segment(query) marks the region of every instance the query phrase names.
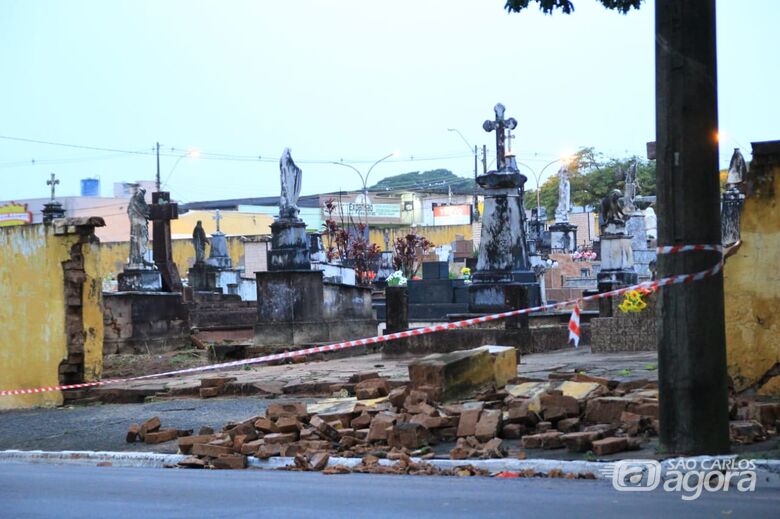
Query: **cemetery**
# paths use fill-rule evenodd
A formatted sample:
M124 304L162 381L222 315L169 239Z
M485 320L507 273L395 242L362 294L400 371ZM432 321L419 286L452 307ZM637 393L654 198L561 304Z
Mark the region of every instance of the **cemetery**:
M321 232L309 232L297 206L304 175L286 148L279 162L281 194L264 248L266 268L249 277L234 261L227 235L220 230L225 211L214 210L215 230L208 235L199 219L192 230L193 263L183 274L174 259L170 222L179 219L179 205L164 191L154 192L148 205L145 190L137 185L128 200L129 252L115 289L101 292L99 248L94 230L104 224L101 218L65 218L52 193L46 223L1 231L8 252L21 243L44 239L44 249L22 249L48 266L47 247L58 250L63 272L49 281L62 292L46 294L47 312L61 312L60 362L29 356L45 375L38 384L86 384L97 386L16 398L12 406L102 402L138 402L150 398L211 398L228 395L299 395L317 398L314 404L295 402L269 407L266 415L226 425L222 433L206 428L197 433L162 427L157 417L130 426L126 441L165 445L175 440L181 467L242 468L257 461L279 456L292 459L297 470L340 470L395 473L426 471L424 460L503 458L525 452L565 449L575 457L586 451L601 456L650 448L659 434L658 385L654 368L643 367L648 377L602 373L587 364L588 355L640 354L656 350L661 302L657 290L654 195L642 195L635 163L619 169L622 189L609 191L598 206L598 239L583 249L573 217L570 165L562 164L557 172L557 206L550 226L539 210L526 210L525 177L504 140L517 123L499 102L482 128L496 137L496 167L476 177L482 199L478 236L439 246L407 227L405 235L381 246L368 242L369 226L337 219L332 205L323 210L329 216ZM776 434L780 407L767 398L777 395L776 345L753 320L769 318L754 304L752 318L729 303L759 289L742 256L754 246L748 238L775 239L777 230L756 215L772 211L779 158L777 143L754 143L751 168L735 149L722 195L723 242L729 262L725 265L730 364L735 393L731 395L731 439L736 445L760 443ZM202 350L208 363L263 361L267 368L202 376L200 367L184 371L181 379L127 381L100 388L104 355L165 355L194 348ZM390 367L392 374L362 371L280 382L261 373L285 362L321 363L325 371L362 356L373 365ZM524 359L587 348L575 367L553 367L541 373L523 373ZM358 457L362 462L344 469L329 461ZM396 464L387 466L372 459L378 452ZM771 309L777 294L760 299ZM748 352L757 345L763 352L759 359Z

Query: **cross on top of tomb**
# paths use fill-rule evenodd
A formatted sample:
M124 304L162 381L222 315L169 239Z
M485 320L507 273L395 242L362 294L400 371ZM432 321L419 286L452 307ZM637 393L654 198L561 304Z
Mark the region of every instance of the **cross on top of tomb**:
M59 184L61 182L56 178L54 173L51 173L51 177L50 180L47 180L46 184L50 186L51 186L51 201L54 202L55 198L55 186Z
M483 123L483 129L487 132L496 131L497 170L502 172L505 168L505 130L514 130L517 126L517 121L513 118L504 119L505 108L500 102L494 106L495 117L495 121L487 120Z
M220 221L224 218L221 214L219 209L216 209L215 214L212 218L216 223L216 232L221 232L220 229Z

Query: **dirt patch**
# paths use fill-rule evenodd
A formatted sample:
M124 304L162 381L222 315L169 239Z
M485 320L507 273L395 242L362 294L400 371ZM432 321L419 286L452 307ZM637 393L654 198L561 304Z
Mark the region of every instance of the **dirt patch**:
M103 379L123 378L158 373L207 365L209 361L207 352L203 350L177 350L177 351L160 354L109 354L104 357L103 372Z

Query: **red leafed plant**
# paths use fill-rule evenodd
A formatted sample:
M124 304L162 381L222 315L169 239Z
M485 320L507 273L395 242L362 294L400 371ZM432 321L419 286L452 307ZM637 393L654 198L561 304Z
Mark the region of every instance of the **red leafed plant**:
M401 270L407 279L412 279L417 273L420 267L423 257L434 247L433 243L423 236L412 232L404 236L396 239L394 245L394 249L393 264L395 269Z

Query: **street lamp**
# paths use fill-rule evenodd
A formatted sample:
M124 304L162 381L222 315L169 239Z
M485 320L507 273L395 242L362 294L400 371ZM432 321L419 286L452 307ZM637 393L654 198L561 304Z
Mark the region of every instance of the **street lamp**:
M185 153L178 157L166 178L163 183L163 187L167 186L168 183L174 171L183 158L198 158L200 155L200 151L195 148L189 148Z
M474 164L474 177L476 180L477 176L478 156L477 145L473 146ZM458 134L458 135L468 147L470 152L472 152L472 147L466 139L459 130L452 128L448 128L447 131L454 132Z
M361 180L363 186L365 222L366 227L368 227L368 193L367 189L368 181L371 171L380 163L390 158L399 156L399 152L395 151L379 159L372 164L364 176L360 170L350 164L332 161L332 164L338 165L350 168L358 174Z
M544 166L538 174L536 172L533 168L526 164L518 161L516 163L525 167L531 171L534 177L536 184L537 213L537 219L541 218L540 217L540 181L541 177L546 169L550 166L558 162L566 162L572 159L568 156L564 156L556 159L550 162Z

